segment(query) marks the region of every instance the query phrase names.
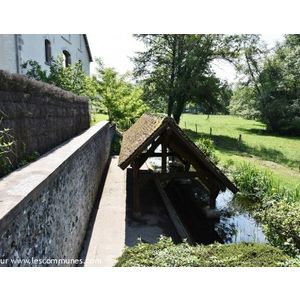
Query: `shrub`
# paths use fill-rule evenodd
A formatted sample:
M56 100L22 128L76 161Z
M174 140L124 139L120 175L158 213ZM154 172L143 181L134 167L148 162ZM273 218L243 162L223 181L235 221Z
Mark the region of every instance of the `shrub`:
M206 246L201 245L191 246L185 242L175 245L170 238L161 237L157 244L147 244L139 241L139 244L133 247L126 247L122 255L118 260L115 267L259 267L263 266L270 267L284 265L289 261L290 257L285 254L280 250L265 244L245 243L226 245L222 245L217 243Z
M6 128L2 128L4 129L0 129L0 177L2 177L12 171L13 165L10 159L10 155L14 153L12 149L14 142L13 138L9 133L10 130ZM0 127L2 122L2 121L2 117L0 120Z
M300 254L300 218L299 220L300 212L300 203L289 203L283 201L279 202L276 202L266 208L255 213L254 217L264 225L265 233L268 240L272 245L277 247L289 254L294 256Z
M254 214L254 218L262 224L264 228L265 234L269 242L274 246L278 247L290 255L300 255L300 222L299 218L300 212L300 192L299 188L292 191L280 185L280 183L275 181L270 172L266 171L262 171L254 167L247 164L242 164L235 169L233 173L233 179L240 191L240 195L254 201L259 205L255 207L257 211Z
M272 194L272 190L278 189L278 183L274 179L271 174L268 170L264 170L264 171L254 167L249 164L243 163L244 164L237 165L235 169L232 173L234 182L244 197L253 199L257 201L262 201L266 195Z
M213 142L210 138L202 137L196 142L197 145L205 155L211 159L215 164L218 164L219 160L215 152L215 147Z

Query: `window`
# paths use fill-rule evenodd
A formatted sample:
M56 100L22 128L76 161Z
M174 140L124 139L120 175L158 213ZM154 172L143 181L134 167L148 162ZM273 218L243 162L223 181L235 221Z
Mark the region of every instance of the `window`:
M47 64L51 64L51 43L47 38L45 41L45 61Z
M69 52L65 50L63 51L64 59L64 67L69 67L67 66L71 65L71 56Z

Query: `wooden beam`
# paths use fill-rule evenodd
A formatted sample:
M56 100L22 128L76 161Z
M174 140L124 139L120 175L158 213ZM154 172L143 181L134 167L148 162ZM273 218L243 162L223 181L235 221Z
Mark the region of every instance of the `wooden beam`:
M163 175L164 174L166 173L167 165L167 154L166 156L167 151L167 147L169 139L169 135L167 131L164 134L162 144L162 157L161 161L162 165L161 166Z
M162 199L174 225L181 239L186 239L187 241L190 245L194 245L195 241L189 232L185 227L178 216L168 197L161 184L157 177L155 177L154 180L157 187L159 193Z
M151 146L147 151L146 153L143 153L139 156L138 161L139 167L141 167L152 154L154 154L155 151L159 144L160 146L161 142L162 144L163 138L161 135L157 140L153 142Z
M209 191L211 190L211 183L209 180L208 174L189 156L178 146L177 147L176 143L171 140L169 142L172 148L182 157L194 167L199 174L199 178Z
M149 158L152 157L162 157L162 153L154 153L150 155ZM166 156L174 156L177 154L174 152L166 152Z
M217 198L220 191L219 188L215 187L214 186L210 192L210 207L211 209L215 209L216 207L216 198Z
M211 172L208 168L208 173L206 167L202 166L201 166L190 156L177 145L175 141L170 140L169 142L172 148L181 156L195 168L197 172L201 173L202 175L200 178L202 181L207 187L210 191L212 185L211 181L212 177L214 180L214 184L218 186L220 190L226 190L226 185L222 182L215 176L213 172Z
M140 200L140 195L139 176L139 165L137 161L135 160L132 165L133 165L133 195L134 199L133 218L139 218L141 217Z

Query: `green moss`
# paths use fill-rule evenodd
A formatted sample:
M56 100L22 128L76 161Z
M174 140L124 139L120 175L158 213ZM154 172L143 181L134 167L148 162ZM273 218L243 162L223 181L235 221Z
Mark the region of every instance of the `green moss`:
M186 242L176 245L168 238L162 237L157 244L148 244L140 242L136 247L126 247L122 255L118 260L115 267L263 267L273 267L291 265L290 261L290 257L285 254L280 250L267 244L244 243L227 245L222 245L218 243L206 246L201 245L193 246L189 246Z

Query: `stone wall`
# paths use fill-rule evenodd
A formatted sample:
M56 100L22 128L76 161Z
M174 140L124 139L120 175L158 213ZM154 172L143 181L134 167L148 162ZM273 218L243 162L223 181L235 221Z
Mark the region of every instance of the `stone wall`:
M60 266L73 265L79 255L85 235L91 210L98 191L100 181L109 159L112 138L115 130L108 122L101 122L76 137L47 153L36 161L14 172L0 180L0 266Z
M14 152L18 155L11 155L15 165L19 162L18 161L26 158L36 151L41 155L65 141L75 136L90 127L90 102L88 97L81 97L48 84L27 78L21 75L8 73L0 70L0 119L3 117L0 128L6 128L10 129L10 133L16 142Z

